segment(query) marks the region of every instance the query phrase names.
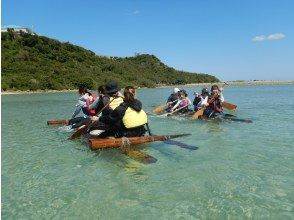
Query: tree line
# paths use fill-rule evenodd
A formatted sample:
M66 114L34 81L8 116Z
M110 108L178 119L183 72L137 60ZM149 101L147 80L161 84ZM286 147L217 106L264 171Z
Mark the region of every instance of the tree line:
M200 73L191 73L183 71L178 71L173 68L167 66L153 55L145 54L137 54L133 57L114 57L98 56L93 52L72 44L68 42L64 43L58 41L44 36L33 35L25 33L17 33L10 29L7 33L2 33L1 38L2 46L1 44L2 53L1 60L2 64L1 69L1 82L2 90L51 90L74 89L82 83L90 89L93 89L111 80L115 80L123 86L129 85L133 85L141 87L154 87L158 85L170 85L194 83L220 82L217 78L211 75Z

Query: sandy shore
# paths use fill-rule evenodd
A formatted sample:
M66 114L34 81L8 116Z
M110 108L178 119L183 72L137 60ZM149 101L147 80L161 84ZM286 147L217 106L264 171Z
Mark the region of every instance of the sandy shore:
M213 84L223 85L228 84L225 86L248 86L267 85L285 85L289 84L289 85L293 84L294 86L294 81L292 80L276 81L278 80L262 80L258 81L230 81L218 83L197 83L181 85L177 85L178 87L187 86L185 87L193 86L197 86L202 87L206 86L208 87L212 85ZM51 93L70 92L77 92L77 90L38 90L36 91L3 91L2 90L1 95L23 94L28 94L47 93ZM175 85L162 85L160 86L155 87L157 88L166 88L175 87ZM90 90L94 92L96 91L92 90Z
M278 80L260 80L258 81L229 81L217 83L195 83L182 85L178 85L179 87L184 86L189 87L196 86L203 87L207 86L208 87L214 84L220 85L223 86L223 85L228 86L249 86L268 85L294 85L294 81L292 80L276 81ZM161 85L163 86L159 86L156 88L174 87L176 86L174 85Z
M72 92L77 92L77 90L44 90L28 91L21 91L17 90L19 91L3 91L2 90L1 95L6 95L21 94L31 94L46 93L57 93Z

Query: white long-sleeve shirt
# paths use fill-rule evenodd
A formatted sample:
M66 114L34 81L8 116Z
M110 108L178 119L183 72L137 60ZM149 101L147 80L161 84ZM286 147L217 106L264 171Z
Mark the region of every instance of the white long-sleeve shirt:
M201 97L201 101L197 104L197 108L201 108L203 106L207 104L208 100L208 96L207 95L204 99L201 95L200 99Z
M76 117L79 114L83 107L86 107L86 102L89 97L89 94L87 93L85 94L79 98L77 104L74 106L76 106L75 110L72 115L72 118Z

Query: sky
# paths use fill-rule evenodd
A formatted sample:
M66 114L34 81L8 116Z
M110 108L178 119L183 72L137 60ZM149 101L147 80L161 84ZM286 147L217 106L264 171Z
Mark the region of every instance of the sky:
M98 55L126 57L144 53L155 55L165 64L178 70L200 73L206 73L214 75L222 81L245 80L294 80L294 0L288 0L152 0L44 0L2 0L1 17L1 26L14 25L28 27L38 34L66 42L81 46L94 52Z

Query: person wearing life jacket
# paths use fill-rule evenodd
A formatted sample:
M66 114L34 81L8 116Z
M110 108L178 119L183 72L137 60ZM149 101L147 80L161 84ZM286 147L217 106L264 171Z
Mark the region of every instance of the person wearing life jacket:
M212 90L207 102L206 107L206 108L204 111L204 116L210 118L223 114L223 110L221 102L221 97L220 92L218 88L219 87L212 86Z
M99 118L99 121L109 126L109 129L105 131L98 136L102 138L110 136L119 137L131 137L144 136L146 133L145 124L147 124L148 120L147 114L145 112L142 108L142 102L135 98L136 93L135 88L131 86L127 86L124 90L124 101L108 115L105 115Z
M72 125L73 128L75 128L79 127L84 124L90 120L90 116L94 114L94 112L87 109L87 102L92 102L94 101L96 97L90 92L88 91L84 85L80 85L79 88L78 92L80 96L77 103L75 107L76 107L69 122L69 125ZM80 117L76 117L81 111L85 114L84 115Z
M89 107L89 109L96 109L94 110L98 113L101 110L106 106L107 106L102 112L102 116L108 115L109 114L123 102L123 100L122 96L120 92L121 88L115 81L111 81L105 85L105 88L103 92L104 94L99 97L99 101L98 99L97 101L92 103ZM107 104L110 103L109 105Z
M215 84L214 85L213 84L211 88L211 92L214 90L218 90L219 92L220 101L223 102L225 101L223 94L223 87L219 87L219 86Z
M166 103L167 107L166 111L168 111L168 112L174 107L177 102L179 98L179 94L180 90L179 88L174 88L173 91L172 95L171 93L170 96L168 98Z
M177 103L172 107L171 112L176 111L178 109L179 109L178 113L185 113L189 111L188 107L192 104L190 98L189 100L188 95L186 91L184 90L180 90L179 95L179 99Z

